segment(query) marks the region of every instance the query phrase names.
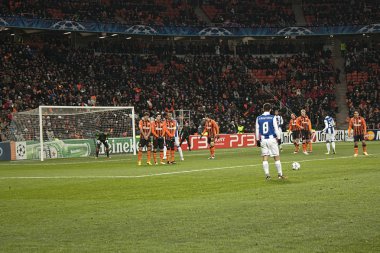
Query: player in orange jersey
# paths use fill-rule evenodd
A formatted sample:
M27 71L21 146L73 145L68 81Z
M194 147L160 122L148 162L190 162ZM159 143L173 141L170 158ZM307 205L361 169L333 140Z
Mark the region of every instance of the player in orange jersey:
M215 139L219 138L219 127L215 120L212 119L208 116L205 117L205 122L204 129L202 133L201 137L207 132L208 143L210 147L210 157L207 159L215 159Z
M310 143L311 139L311 131L312 127L311 126L311 122L307 115L306 116L306 112L303 108L301 111L301 116L298 117L296 121L297 125L301 130L302 141L303 153L306 155L308 155L307 149L307 145Z
M168 113L164 124L165 130L165 139L167 150L167 163L170 164L176 164L175 159L175 135L177 128L177 121L175 121L172 117L172 113Z
M293 143L295 147L294 153L297 154L299 150L299 145L301 130L299 126L298 126L296 121L297 121L296 115L293 113L292 112L291 117L289 124L289 128L288 129L290 134L291 132L292 136Z
M150 161L151 160L150 155L151 157L151 122L149 119L149 113L145 112L142 119L141 119L139 123L140 137L139 147L138 156L138 165L141 165L142 153L142 149L147 146L147 163L148 165L152 165Z
M315 134L315 130L313 128L310 132L310 140L307 146L307 151L308 153L312 153L313 147L312 149L313 135Z
M368 156L366 144L365 139L366 134L367 136L367 128L365 119L363 117L359 116L359 112L357 111L358 110L354 111L354 117L350 119L348 131L348 136L352 136L353 133L354 143L354 156L357 157L358 155L358 142L361 141L362 143L363 155Z
M159 148L160 156L160 162L161 164L165 164L164 160L163 159L164 139L166 130L165 122L161 120L161 114L157 114L155 121L152 121L152 125L153 145L153 157L155 165L158 165L157 158L157 151Z

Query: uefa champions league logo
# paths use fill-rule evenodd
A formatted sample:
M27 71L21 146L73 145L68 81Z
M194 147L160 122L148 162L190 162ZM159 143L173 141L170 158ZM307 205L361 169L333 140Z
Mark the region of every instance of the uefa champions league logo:
M357 33L379 33L380 31L380 24L378 23L379 24L375 24L367 25L358 30Z
M291 36L310 35L314 33L310 30L304 27L286 27L277 32L278 35Z
M51 26L50 28L54 29L63 30L78 31L82 31L86 29L83 25L75 21L59 21Z
M2 18L0 18L0 31L4 30L6 25L7 26L10 24L8 23Z
M201 31L197 33L202 36L225 36L232 35L232 33L226 29L225 28L213 27L209 27L201 30Z
M141 34L146 35L157 34L158 32L153 28L149 26L141 25L135 25L125 30L125 33L134 34Z
M6 26L10 24L8 23L2 18L0 18L0 26Z
M24 157L26 153L26 149L25 144L21 143L18 143L16 148L16 152L18 157Z

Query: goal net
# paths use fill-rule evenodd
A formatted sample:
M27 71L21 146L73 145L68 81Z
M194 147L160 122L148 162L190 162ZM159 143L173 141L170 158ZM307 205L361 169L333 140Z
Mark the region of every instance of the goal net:
M189 110L179 109L174 111L174 118L177 119L179 127L179 130L181 130L186 122L189 123L189 126L192 122L191 115L191 111Z
M41 106L38 108L30 111L15 113L12 120L11 127L11 134L10 139L19 142L25 142L27 159L39 159L42 161L49 158L61 158L84 157L95 155L96 145L96 137L98 133L108 133L110 152L111 154L126 153L131 153L136 154L135 117L134 107L93 107L71 106ZM101 144L100 155L105 153L104 146Z

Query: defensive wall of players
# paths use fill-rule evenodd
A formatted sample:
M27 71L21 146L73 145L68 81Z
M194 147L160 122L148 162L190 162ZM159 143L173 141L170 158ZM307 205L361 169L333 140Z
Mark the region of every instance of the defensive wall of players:
M55 140L44 143L44 154L45 158L66 158L87 157L95 154L95 143L93 139L77 139L59 140ZM23 141L19 142L0 142L0 160L13 160L36 159L40 159L40 144L36 141ZM255 134L248 133L242 134L221 134L215 143L217 149L252 147L256 146L256 141ZM109 141L112 154L122 154L133 153L133 142L131 137L123 138L110 138ZM207 137L198 138L200 137L195 135L190 137L192 150L200 150L208 148ZM337 130L335 138L337 142L346 141L353 141L353 139L348 137L347 130ZM380 141L380 130L367 130L368 141ZM311 139L314 143L325 142L325 135L320 131L314 131ZM284 144L292 144L292 137L286 133L283 133L282 140ZM182 150L187 150L189 144L185 141L182 146ZM100 154L104 154L104 148L102 145ZM137 136L136 145L138 145L139 139Z

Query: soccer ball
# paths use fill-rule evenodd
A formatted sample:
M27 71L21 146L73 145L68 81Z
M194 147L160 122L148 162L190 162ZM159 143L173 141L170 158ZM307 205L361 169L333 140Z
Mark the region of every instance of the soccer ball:
M296 162L293 162L292 165L292 169L295 170L299 170L301 166L300 163Z
M141 25L135 25L131 27L124 31L127 33L134 34L143 34L147 35L152 34L157 34L158 32L153 28L149 26Z
M293 35L297 36L302 35L309 35L314 33L310 30L304 27L286 27L288 28L284 28L277 32L278 35L282 35L289 36Z
M380 24L370 24L372 25L368 25L363 27L356 32L358 33L376 33L380 32Z
M225 36L232 35L232 33L226 29L225 28L213 27L207 27L209 28L205 28L198 33L199 35L206 36Z
M79 31L87 29L83 26L83 25L75 21L59 21L51 26L50 28L54 29L63 30Z

